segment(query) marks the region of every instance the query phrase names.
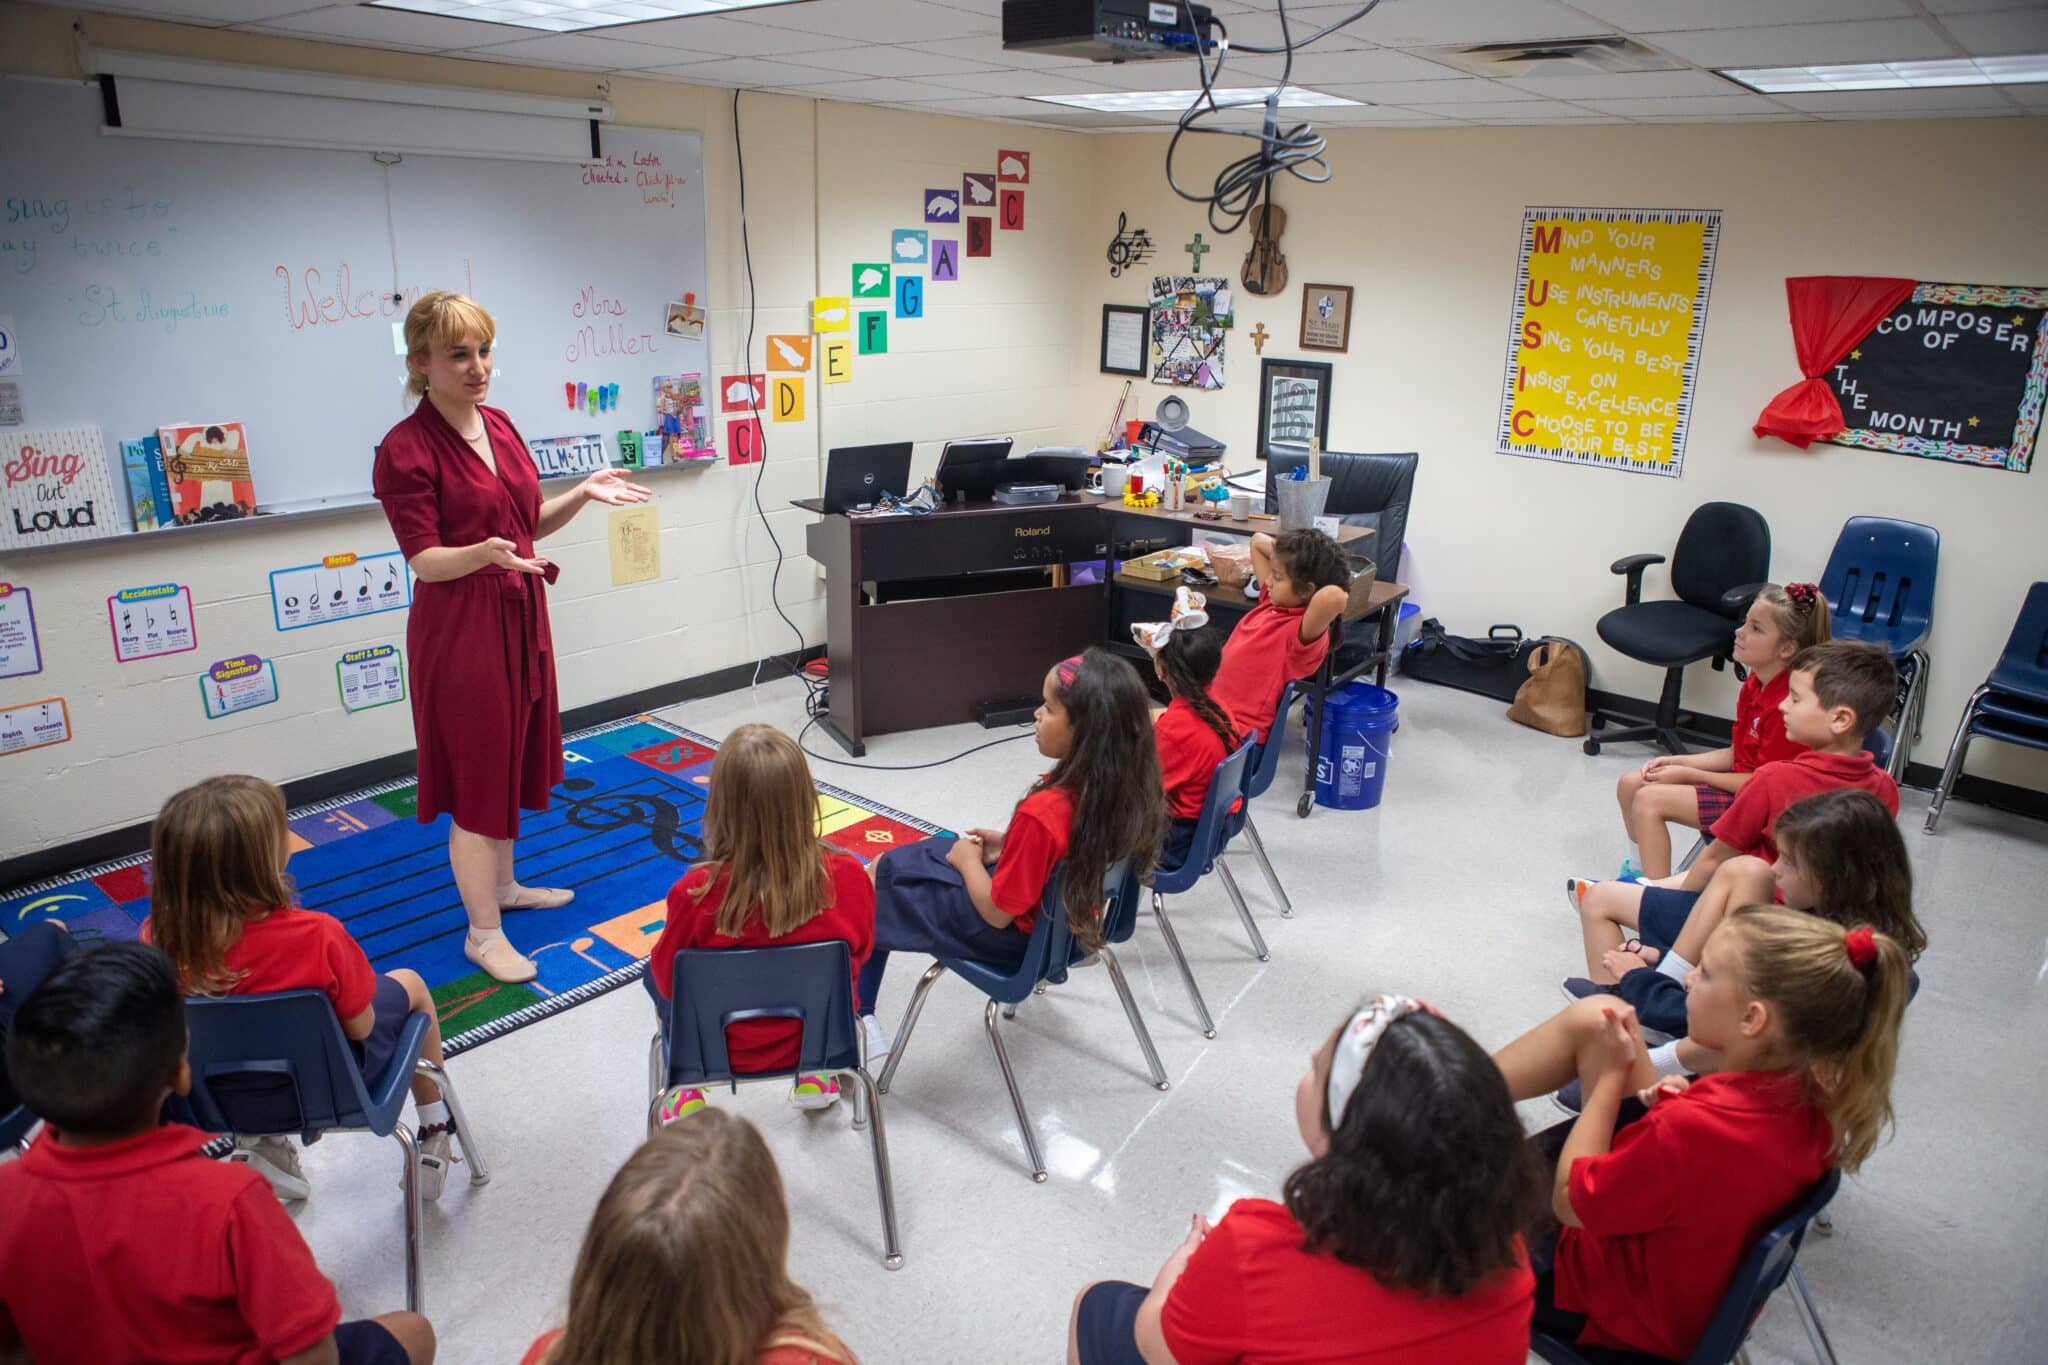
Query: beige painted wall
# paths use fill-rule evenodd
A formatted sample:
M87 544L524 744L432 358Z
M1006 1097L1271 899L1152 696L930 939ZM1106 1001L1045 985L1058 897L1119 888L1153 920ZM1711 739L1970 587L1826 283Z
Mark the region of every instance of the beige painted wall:
M1662 676L1603 647L1593 627L1623 594L1605 566L1627 552L1669 552L1690 509L1709 499L1743 500L1765 513L1774 534L1774 578L1816 579L1843 520L1852 513L1897 516L1934 524L1943 534L1930 701L1919 759L1939 764L1964 702L1997 658L2028 582L2048 577L2048 451L2024 476L1819 444L1806 453L1751 437L1751 424L1767 399L1797 378L1781 281L1790 274L1861 273L1998 284L2048 285L2040 186L2048 181L2048 121L2016 120L1332 132L1327 186L1280 181L1290 288L1267 300L1238 289L1224 390L1188 396L1194 425L1226 440L1241 467L1254 452L1258 361L1246 334L1261 321L1270 334L1265 355L1336 361L1331 448L1422 452L1408 539L1417 600L1455 631L1477 633L1502 620L1573 637L1591 649L1596 686L1654 698ZM1533 204L1722 209L1722 231L1682 478L1666 479L1493 454L1522 208ZM1181 271L1202 211L1160 193L1165 138L1143 134L1102 139L1099 203L1080 273L1098 302L1143 303L1143 280L1111 280L1101 256L1121 209L1168 245L1154 264ZM1302 283L1355 285L1355 313L1348 355L1298 349ZM2048 789L2048 756L1985 743L1971 756L1970 771ZM1733 714L1733 678L1700 665L1686 677L1687 700L1724 716ZM1100 431L1121 381L1098 374L1083 386L1080 419ZM1248 243L1242 232L1206 262L1236 276ZM1090 308L1078 345L1093 357L1100 309ZM1181 181L1206 185L1214 170L1191 157ZM1146 413L1165 389L1140 382ZM1661 569L1652 569L1646 593L1668 592Z
M889 227L921 225L920 192L992 164L998 146L1034 150L1026 233L1001 235L996 256L933 290L927 321L892 323L890 356L857 358L855 382L824 390L808 375L806 422L766 425L770 455L760 493L787 557L776 584L781 605L812 644L823 639L821 584L803 552L803 515L788 500L817 494L825 445L913 436L932 457L941 439L974 431L1014 430L1025 444L1051 438L1041 425L1070 407L1077 310L1065 272L1090 186L1092 143L1078 135L1035 133L1022 140L995 123L918 117L750 93L743 102L753 274L760 305L751 367L759 371L767 332L808 332L811 296L846 293L852 260L887 258ZM34 589L46 663L43 674L0 684L0 702L64 695L77 733L71 743L8 758L0 787L0 859L149 818L168 793L207 772L246 771L284 782L411 748L407 707L349 715L340 709L332 667L343 648L404 640L401 614L283 635L271 628L266 571L347 548L376 553L392 545L383 517L372 509L309 523L235 532L173 555L146 542L0 561L0 578ZM790 650L797 643L769 601L775 553L752 509L754 469L718 468L656 473L662 528L662 579L625 589L610 588L602 509L588 511L544 548L565 570L552 599L562 703L575 707ZM79 20L97 47L566 96L591 94L592 75L442 59L0 3L1 71L76 78L71 23ZM740 371L747 285L741 256L730 91L615 78L610 93L618 123L700 131L703 136L713 359L719 373ZM173 579L193 585L203 653L118 667L110 657L104 601L116 588ZM209 661L245 651L275 658L283 698L277 705L209 723L198 705L192 676Z

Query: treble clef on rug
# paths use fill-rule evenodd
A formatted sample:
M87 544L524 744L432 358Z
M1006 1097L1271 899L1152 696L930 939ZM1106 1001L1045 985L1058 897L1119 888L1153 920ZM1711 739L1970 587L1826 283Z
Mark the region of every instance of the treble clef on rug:
M688 865L701 859L704 848L697 836L683 831L680 813L672 802L651 794L628 792L601 794L573 799L565 806L565 817L572 826L590 833L607 833L631 826L646 825L651 845L666 857ZM578 777L566 779L561 788L572 793L588 791L597 785L589 779Z

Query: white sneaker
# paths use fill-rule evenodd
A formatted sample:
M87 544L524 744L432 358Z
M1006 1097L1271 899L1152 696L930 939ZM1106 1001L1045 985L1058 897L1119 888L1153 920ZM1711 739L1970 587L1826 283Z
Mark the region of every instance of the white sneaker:
M231 1162L246 1166L264 1178L280 1201L304 1200L310 1196L310 1185L304 1175L297 1147L289 1138L280 1136L236 1137L234 1152L227 1158Z
M893 1042L884 1028L877 1020L873 1014L861 1016L865 1043L865 1062L872 1072L884 1065L893 1047Z
M429 1126L418 1139L421 1198L429 1202L438 1199L444 1189L449 1169L461 1158L452 1151L453 1123Z

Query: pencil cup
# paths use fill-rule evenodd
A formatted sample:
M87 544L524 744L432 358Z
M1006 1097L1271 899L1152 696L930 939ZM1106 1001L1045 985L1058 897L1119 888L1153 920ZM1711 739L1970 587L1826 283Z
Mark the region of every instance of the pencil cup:
M1274 480L1278 516L1282 530L1300 530L1312 528L1322 511L1330 490L1331 479L1325 477L1312 480L1283 478Z

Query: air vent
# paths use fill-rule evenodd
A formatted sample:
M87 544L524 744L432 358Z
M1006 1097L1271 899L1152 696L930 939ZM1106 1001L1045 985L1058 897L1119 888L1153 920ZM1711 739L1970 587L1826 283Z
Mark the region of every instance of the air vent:
M1496 43L1473 46L1454 46L1423 50L1421 55L1469 74L1504 79L1682 70L1684 62L1624 35L1603 35L1536 42Z

